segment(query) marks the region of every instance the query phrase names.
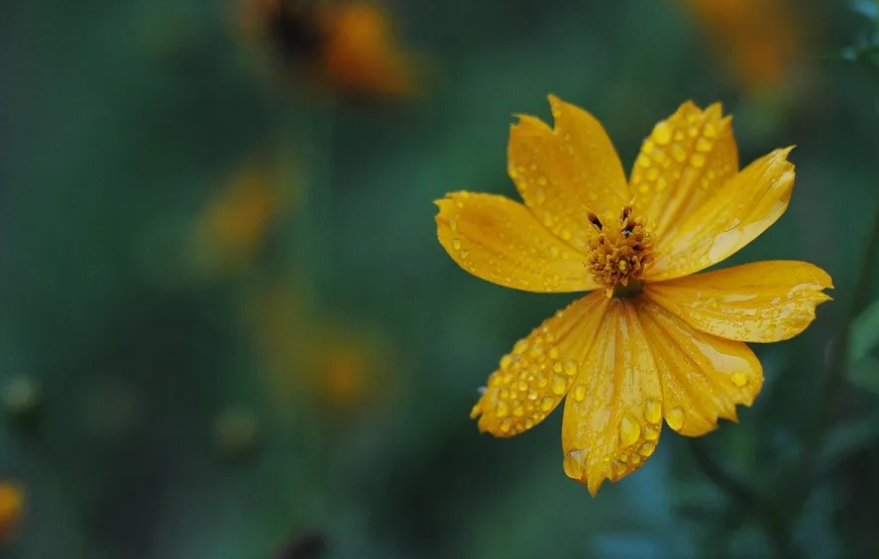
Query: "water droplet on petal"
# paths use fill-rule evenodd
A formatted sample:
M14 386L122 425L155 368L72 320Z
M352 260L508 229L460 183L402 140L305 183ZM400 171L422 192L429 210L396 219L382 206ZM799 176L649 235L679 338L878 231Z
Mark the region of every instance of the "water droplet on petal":
M585 398L587 390L585 385L579 385L575 387L573 394L575 400L578 402L582 402Z
M550 397L545 397L541 402L540 409L545 412L549 412L553 408L555 404L555 400Z
M664 145L669 143L672 137L672 127L666 122L664 121L657 124L654 129L653 135L653 139L657 144Z
M565 361L564 366L564 371L566 375L570 376L574 376L577 372L577 364L575 360L570 359Z
M499 418L506 417L509 413L509 409L508 404L504 401L502 401L497 404L495 411L495 415Z
M737 387L742 388L748 384L748 378L746 374L741 371L737 371L731 375L731 380L733 384Z
M559 395L563 395L567 388L565 379L559 375L554 375L552 382L552 390L554 394Z
M627 447L637 442L641 434L641 426L637 419L630 415L626 415L622 420L620 424L620 439L623 447Z
M669 427L676 431L680 430L684 423L684 412L682 408L678 407L672 407L666 415L666 422L668 423Z
M645 404L645 419L650 423L655 424L659 424L662 418L662 411L660 402L653 399L648 399Z
M640 447L638 451L642 456L647 457L651 456L655 449L655 444L652 442L644 442Z
M678 163L682 163L686 160L687 156L686 151L678 144L674 144L671 150L672 156Z
M567 453L562 464L566 475L577 480L582 479L584 471L584 459L582 451L574 451Z
M651 426L645 426L643 430L643 434L645 439L649 441L656 441L659 437L659 429Z
M691 158L690 162L693 167L698 169L704 166L706 161L705 156L700 153L695 153Z

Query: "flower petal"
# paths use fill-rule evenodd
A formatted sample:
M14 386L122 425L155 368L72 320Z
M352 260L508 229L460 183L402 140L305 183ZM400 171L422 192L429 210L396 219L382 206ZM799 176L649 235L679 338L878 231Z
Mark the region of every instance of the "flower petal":
M445 199L435 202L439 208L436 218L438 239L452 258L464 269L481 278L497 284L527 291L542 292L559 292L588 291L597 287L583 264L585 257L544 228L525 206L502 196L461 192L449 194Z
M482 396L472 410L471 417L481 416L478 423L480 430L501 437L512 436L529 429L542 421L561 401L570 388L594 340L609 300L598 291L576 301L532 331L528 337L517 342L510 353L501 358L499 369L492 373Z
M700 436L716 428L718 417L736 420L735 406L739 404L750 406L762 386L763 379L762 366L748 346L741 342L723 339L693 329L679 318L646 297L642 296L637 299L639 314L661 376L663 396L663 414L669 427L685 436Z
M787 208L794 182L794 166L786 160L791 148L777 150L755 161L729 181L713 196L688 217L671 238L665 239L657 249L657 258L652 267L645 274L646 281L657 281L671 279L691 274L724 260L752 241L777 220Z
M615 481L637 470L653 452L660 434L662 418L662 391L659 371L651 353L646 331L640 321L637 307L632 301L614 298L607 304L608 308L599 328L595 343L588 354L566 402L562 432L565 474L585 484L594 496L605 479Z
M652 231L658 238L657 250L663 250L663 239L672 238L676 227L738 172L738 153L729 116L723 118L721 104L712 104L705 112L691 102L686 102L669 118L658 123L649 137L644 141L630 177L630 187L636 199L636 207L654 224Z
M587 218L589 212L618 214L631 197L627 186L623 169L614 147L601 124L589 113L554 96L549 96L555 123L554 130L537 118L525 115L519 116L519 122L511 126L508 153L509 173L526 203L544 225L577 248L586 246L586 235L593 229Z
M670 281L645 285L645 294L698 330L729 339L750 342L773 342L788 339L802 332L815 318L815 306L831 298L821 290L833 287L830 275L810 263L789 261L766 261L685 277Z

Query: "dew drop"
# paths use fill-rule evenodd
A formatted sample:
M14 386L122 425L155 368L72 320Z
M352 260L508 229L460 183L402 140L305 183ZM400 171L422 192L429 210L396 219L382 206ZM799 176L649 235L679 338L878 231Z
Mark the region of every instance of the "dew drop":
M563 368L564 368L564 373L568 376L574 376L577 372L578 367L576 360L570 359L565 361Z
M505 419L500 422L500 428L503 433L505 433L509 432L512 426L512 423L510 419Z
M742 388L748 384L748 378L746 374L741 371L737 371L731 375L731 380L733 384L737 387Z
M686 160L687 156L686 151L678 144L674 144L671 150L672 156L678 163L682 163Z
M641 426L637 419L630 415L626 415L622 420L620 424L620 439L623 447L627 447L633 444L639 440L641 433Z
M584 462L582 454L582 451L574 451L567 453L562 464L566 475L574 479L580 480L583 476L584 470Z
M529 347L529 343L524 339L519 339L515 344L513 350L514 354L520 355L524 353Z
M668 412L666 416L666 422L668 423L669 427L676 431L680 430L684 423L684 412L682 408L678 407L672 407Z
M541 402L540 407L541 411L545 412L549 412L553 408L555 404L555 400L551 397L545 397Z
M704 167L706 161L705 156L699 153L696 153L691 157L690 162L693 167L698 169Z
M642 458L639 454L635 454L633 453L630 458L630 462L631 464L636 466L640 464L642 462Z
M713 146L711 142L704 137L700 137L696 143L696 150L702 152L710 152Z
M456 251L461 249L461 241L458 239L453 239L452 244L453 249L456 250Z
M566 390L566 381L562 376L558 375L554 375L552 382L552 390L554 394L559 395L563 395Z
M659 436L659 429L651 426L645 426L643 432L644 438L649 441L654 441L658 440Z
M657 124L654 129L653 135L653 139L657 144L664 145L670 143L672 136L672 127L666 122L664 121Z
M651 162L650 158L643 154L639 155L636 161L636 165L646 168L648 168L651 166Z
M713 138L717 136L717 129L713 123L707 123L704 127L703 131L703 135L707 138Z
M649 423L656 424L660 423L662 414L661 403L653 399L648 399L645 404L645 418Z
M655 444L652 442L644 442L640 447L638 451L640 455L646 458L647 457L651 456L655 449Z
M558 359L559 355L559 351L556 347L552 347L549 351L548 354L550 358L554 360Z
M522 417L524 414L524 407L520 405L513 410L513 415L517 417Z
M509 355L504 355L500 360L500 369L505 370L509 369L513 362L513 358Z
M552 368L552 372L559 374L563 372L563 366L561 362L557 361L553 364Z
M500 401L497 405L495 411L495 415L499 418L506 417L509 413L509 409L508 404L504 401Z

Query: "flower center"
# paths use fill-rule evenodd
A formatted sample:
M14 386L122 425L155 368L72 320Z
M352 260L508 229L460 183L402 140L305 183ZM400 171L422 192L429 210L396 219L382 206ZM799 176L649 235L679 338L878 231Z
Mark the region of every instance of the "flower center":
M589 259L584 264L598 283L604 286L606 295L610 297L615 294L623 296L633 291L639 291L639 280L643 272L654 261L653 238L645 228L645 223L642 217L633 215L633 207L629 205L622 210L619 221L609 218L602 222L596 214L590 213L588 217L595 230L595 234L590 238L587 248Z

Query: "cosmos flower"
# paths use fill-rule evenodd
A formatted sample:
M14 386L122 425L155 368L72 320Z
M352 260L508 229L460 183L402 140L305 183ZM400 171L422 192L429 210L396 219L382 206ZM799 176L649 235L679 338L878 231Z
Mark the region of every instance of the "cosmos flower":
M791 68L795 67L800 54L800 38L797 32L797 15L789 0L680 0L708 36L718 56L730 67L746 86L754 88L765 88L777 85Z
M215 192L196 221L191 240L194 260L199 272L208 276L220 276L240 270L253 260L262 248L272 228L283 214L295 204L296 192L295 185L284 180L279 170L264 162L249 162L236 170L225 184Z
M349 97L372 99L376 98L409 96L416 93L412 58L400 45L394 32L393 20L390 13L378 3L362 0L345 0L333 2L306 0L242 0L236 20L250 42L268 47L282 65L298 70L325 91L330 91Z
M491 194L456 192L439 201L436 219L439 241L455 262L474 275L500 285L533 292L591 292L560 311L515 344L489 378L486 389L471 413L481 429L501 438L516 435L535 426L564 401L563 433L564 471L595 494L605 479L617 480L637 470L656 449L663 422L679 434L698 437L714 429L719 418L736 420L736 404L750 405L763 384L762 366L745 342L775 342L800 334L814 319L816 305L829 299L821 290L832 287L829 275L810 263L788 261L761 262L696 274L736 253L774 223L786 210L794 182L794 166L786 160L791 148L776 150L740 170L730 117L724 117L718 103L704 111L687 101L669 118L657 124L643 145L628 182L613 146L599 122L583 110L550 95L555 128L532 116L521 116L511 129L508 151L509 173L526 203Z
M25 502L25 497L21 488L17 484L6 481L0 483L0 540L7 540L12 537L14 529L22 513Z

